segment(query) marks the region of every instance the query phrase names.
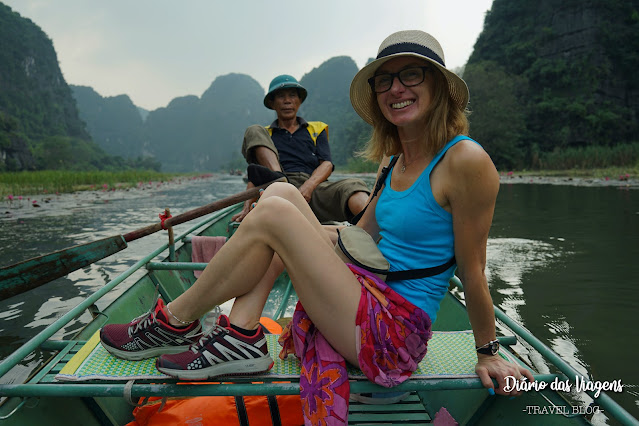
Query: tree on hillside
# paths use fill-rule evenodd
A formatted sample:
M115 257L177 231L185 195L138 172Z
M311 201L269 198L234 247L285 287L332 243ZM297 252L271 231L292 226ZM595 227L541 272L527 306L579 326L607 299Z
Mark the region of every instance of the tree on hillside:
M467 66L467 74L471 80L474 71L481 82L485 80L481 75L492 72L506 78L505 87L515 83L516 112L524 111L525 131L520 128L519 116L515 121L520 131L519 140L522 151L528 153L524 166L537 167L537 154L579 149L594 146L610 147L635 140L639 125L637 114L639 107L639 85L633 76L639 65L639 9L637 3L618 0L545 0L538 2L519 0L494 0ZM503 97L504 85L494 78L495 90L489 90L469 84L476 113L471 131L489 132L493 135L502 134L503 121L492 119L481 110L479 106L494 105L498 114L509 109L513 98L509 96ZM500 160L515 165L512 154L494 152L493 155L506 156ZM485 66L487 62L493 62L492 71Z
M469 118L471 135L485 148L498 168L510 169L523 167L526 154L523 141L526 128L525 123L525 111L518 99L525 90L526 84L525 79L506 73L504 69L494 62L484 61L467 66L464 73L464 79L472 89L469 107L471 114Z

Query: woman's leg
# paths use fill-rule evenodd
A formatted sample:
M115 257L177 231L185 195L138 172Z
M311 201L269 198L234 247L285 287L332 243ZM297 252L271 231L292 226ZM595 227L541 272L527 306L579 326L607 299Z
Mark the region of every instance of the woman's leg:
M229 315L229 319L232 324L245 329L250 330L256 329L260 321L261 310L256 307L264 307L274 283L277 278L284 270L284 266L278 255L274 255L270 267L257 285L250 291L240 296L236 297Z
M287 269L295 289L308 315L327 339L349 362L358 365L355 341L355 318L360 296L361 287L351 272L333 251L333 245L298 190L290 184L273 184L266 190L255 208L244 220L234 235L215 256L193 286L171 303L171 311L182 320L192 320L201 316L212 307L239 295L247 294L257 286L269 267L274 253L278 254ZM260 315L263 304L254 308Z

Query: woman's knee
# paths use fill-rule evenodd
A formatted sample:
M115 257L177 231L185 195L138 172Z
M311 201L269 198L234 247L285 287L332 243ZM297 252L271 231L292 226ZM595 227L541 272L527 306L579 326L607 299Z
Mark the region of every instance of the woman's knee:
M260 202L261 201L274 196L288 200L292 200L296 197L301 197L299 190L293 185L289 183L281 182L276 182L268 186L260 198Z
M275 192L267 195L267 191L272 187L280 184L276 183L269 186L251 213L247 215L243 223L248 221L249 226L254 225L263 231L279 230L282 227L286 227L290 221L300 219L294 216L301 215L297 207L284 197L279 195L276 190ZM290 185L284 183L281 185Z

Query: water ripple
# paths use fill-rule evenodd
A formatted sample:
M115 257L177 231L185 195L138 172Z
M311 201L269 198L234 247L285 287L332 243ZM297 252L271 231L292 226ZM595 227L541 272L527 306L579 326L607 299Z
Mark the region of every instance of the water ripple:
M550 263L563 256L554 245L542 241L518 238L493 238L488 240L487 253L486 276L493 295L498 294L503 296L502 301L496 301L506 314L518 322L523 323L522 318L518 308L526 303L524 292L521 286L525 274L545 267Z

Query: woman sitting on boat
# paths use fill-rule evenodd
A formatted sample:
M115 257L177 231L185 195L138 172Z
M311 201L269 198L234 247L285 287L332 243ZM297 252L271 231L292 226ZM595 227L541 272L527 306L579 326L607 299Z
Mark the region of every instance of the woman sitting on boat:
M309 420L330 416L341 421L347 420L349 389L344 360L361 369L371 381L390 388L408 379L426 353L431 327L455 269L454 265L435 276L385 283L369 271L342 262L334 251L334 245L297 189L290 184L278 183L269 186L233 236L214 257L192 287L165 307L160 299L149 314L124 325L106 325L101 332L102 343L113 355L132 360L160 355L156 364L159 371L183 379L204 379L222 375L255 373L267 370L273 365L258 321L274 279L265 275L277 257L284 263L300 301L291 322L280 339L283 346L281 357L294 352L302 363L301 383L304 413ZM442 48L432 36L420 31L402 31L389 36L381 45L376 59L364 67L353 79L350 95L354 109L374 130L365 155L381 162L379 171L397 158L381 192L371 202L358 224L374 237L393 270L415 269L444 264L455 256L458 274L464 285L467 308L478 350L476 371L485 387L493 389L492 377L497 380L496 394L517 395L518 391L504 392L506 376L534 378L528 370L494 355L497 347L493 306L484 273L487 241L499 185L499 176L488 154L468 136L468 123L465 113L469 95L465 81L445 68ZM201 336L199 319L213 307L236 297L230 318L222 314L213 330Z

